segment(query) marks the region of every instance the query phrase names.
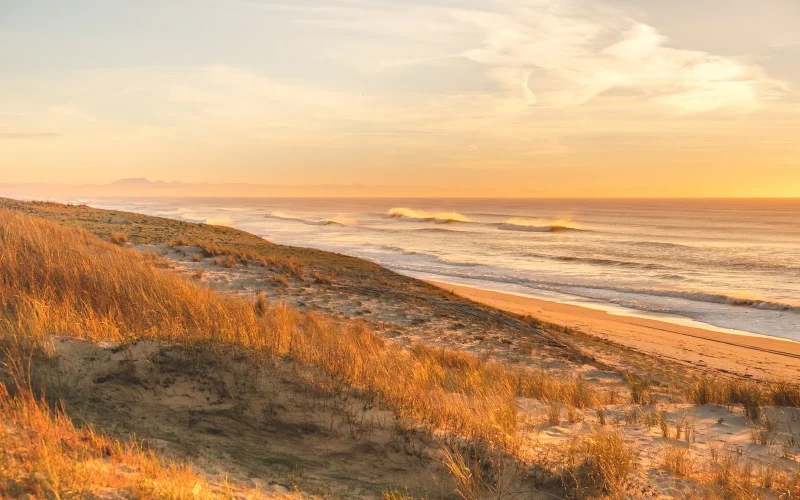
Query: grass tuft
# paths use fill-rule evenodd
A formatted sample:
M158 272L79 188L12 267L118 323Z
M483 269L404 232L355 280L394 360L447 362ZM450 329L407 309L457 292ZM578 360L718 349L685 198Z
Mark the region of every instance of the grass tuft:
M109 238L109 242L117 245L122 246L126 245L129 241L127 234L123 232L113 232Z
M607 427L601 427L588 436L585 441L579 441L573 444L569 450L567 459L562 468L562 483L567 491L572 492L577 498L586 498L604 495L611 497L618 497L623 495L627 487L629 474L635 469L635 455L631 447L625 443L623 436L618 429Z

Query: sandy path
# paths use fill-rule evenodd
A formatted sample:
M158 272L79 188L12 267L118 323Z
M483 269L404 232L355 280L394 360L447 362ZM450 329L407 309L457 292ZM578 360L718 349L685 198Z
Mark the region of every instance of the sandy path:
M646 319L613 315L603 311L503 293L441 283L431 282L433 284L480 303L517 314L530 315L541 320L572 328L637 350L699 367L704 367L764 380L777 379L797 380L800 376L800 343L779 339L723 333Z

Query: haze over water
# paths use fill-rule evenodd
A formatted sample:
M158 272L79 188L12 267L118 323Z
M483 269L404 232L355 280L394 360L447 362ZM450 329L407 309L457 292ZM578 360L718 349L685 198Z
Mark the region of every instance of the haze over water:
M364 258L406 275L598 308L617 314L649 317L682 324L738 330L800 341L800 200L609 200L337 199L205 199L82 200L92 205L240 228L279 243L319 248Z

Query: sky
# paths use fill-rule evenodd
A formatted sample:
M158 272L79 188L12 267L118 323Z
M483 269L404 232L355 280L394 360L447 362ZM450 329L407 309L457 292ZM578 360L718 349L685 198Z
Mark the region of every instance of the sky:
M445 195L481 192L502 196L800 196L800 3L796 0L464 0L137 0L0 0L0 183L103 183L129 177L189 182L319 185L434 186Z

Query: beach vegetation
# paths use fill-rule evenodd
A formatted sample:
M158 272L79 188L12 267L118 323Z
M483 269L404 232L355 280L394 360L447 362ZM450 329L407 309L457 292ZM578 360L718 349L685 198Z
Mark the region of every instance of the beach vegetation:
M665 470L679 477L687 478L691 476L695 467L695 461L688 448L679 444L665 444L662 451L663 465Z
M463 440L479 449L512 457L519 452L517 397L538 397L545 400L588 403L589 395L580 380L560 380L543 372L480 359L465 352L418 343L406 348L372 333L363 322L341 320L318 313L301 313L283 303L269 303L264 295L258 295L253 303L240 296L222 295L154 264L154 259L105 242L82 230L65 228L48 221L0 209L0 340L9 352L36 352L35 357L52 355L52 334L95 341L114 341L126 344L143 340L153 340L193 349L225 350L225 346L243 349L264 360L284 358L320 371L337 384L351 388L393 410L399 419Z
M765 384L749 381L719 377L705 376L695 380L689 387L687 391L688 400L697 405L712 404L731 406L740 405L749 419L756 422L761 417L764 406L784 406L797 407L800 402L800 388L797 384L786 381L779 381Z
M127 234L123 232L113 232L109 237L109 241L114 244L122 246L126 245L129 241Z
M629 476L636 466L636 454L632 447L626 443L619 429L607 426L598 428L585 437L578 439L570 445L561 469L561 479L565 489L573 498L593 498L599 496L618 498L623 496L627 488Z

